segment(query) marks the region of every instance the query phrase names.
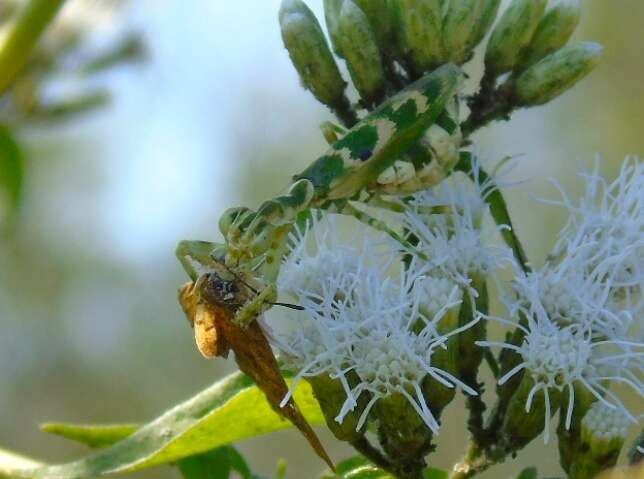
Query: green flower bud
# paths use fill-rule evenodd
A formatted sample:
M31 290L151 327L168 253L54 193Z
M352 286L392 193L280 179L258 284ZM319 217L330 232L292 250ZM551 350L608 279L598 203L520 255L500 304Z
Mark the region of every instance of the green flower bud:
M485 56L485 64L488 75L497 76L513 69L518 63L524 50L529 44L544 12L547 0L513 0L493 30L487 48Z
M324 7L325 19L327 28L335 54L342 58L345 58L341 51L339 34L339 23L340 13L344 0L324 0Z
M457 336L459 340L459 360L458 364L461 378L472 387L475 387L474 381L476 380L479 367L483 358L484 349L477 345L476 342L485 340L487 332L486 327L487 321L479 321L478 323L462 332ZM473 298L469 295L465 295L460 310L459 326L463 326L472 321L475 317L477 311L484 312L488 311L488 292L485 277L480 275L473 275L471 278L471 284L478 293L478 298Z
M362 431L356 431L358 420L365 406L366 395L360 398L358 406L355 410L350 412L345 415L342 423L338 423L335 419L338 415L346 398L346 393L342 385L339 380L333 379L326 374L308 378L308 379L325 418L326 424L337 439L344 441L353 442L363 436L364 432L364 426Z
M385 79L381 56L377 45L375 36L363 11L351 0L344 0L339 19L340 46L346 60L350 75L357 90L367 105L373 105L381 99L384 92Z
M483 0L481 3L479 17L476 23L474 24L473 29L468 39L468 47L473 50L483 39L488 32L495 20L500 6L501 0Z
M559 49L565 45L571 37L579 22L581 10L579 0L558 0L547 12L539 24L530 44L525 53L521 64L526 67L535 63L551 53Z
M394 394L379 400L374 406L374 412L379 424L378 433L380 444L389 457L396 458L396 462L410 464L424 462L423 458L427 455L431 446L432 435L431 431L411 404L402 394Z
M395 4L398 21L400 45L409 67L417 74L433 69L444 62L444 52L442 42L442 14L440 0L400 0Z
M581 422L581 444L572 464L569 475L570 479L578 479L595 477L598 473L612 467L616 464L620 451L624 444L630 425L629 421L622 411L610 408L598 400L588 411Z
M574 390L574 403L572 406L572 414L570 424L566 424L568 413L567 407L570 391L566 391L562 398L562 404L564 408L560 414L557 432L560 463L565 472L569 473L571 465L576 456L580 446L581 436L581 423L583 418L597 399L586 387L579 385L575 385Z
M353 0L365 14L375 35L377 43L381 51L391 57L394 54L389 54L388 50L392 48L394 40L394 29L395 17L394 17L391 4L393 0Z
M346 102L344 95L346 83L342 78L325 38L321 28L314 15L301 0L283 0L279 14L280 24L283 41L287 50L305 88L311 91L319 101L334 109L345 106Z
M604 48L597 43L587 42L582 42L564 47L546 57L523 72L516 81L515 90L516 101L523 106L538 105L546 103L570 88L594 69L599 62Z
M471 42L471 38L477 29L483 13L483 8L487 2L483 2L479 0L451 0L448 5L443 24L443 42L446 58L454 63L461 64L470 59L472 47Z
M420 310L426 317L433 318L438 313L442 306L448 302L455 284L445 278L436 278L428 277L417 286L422 289L425 300L420 304ZM429 375L424 378L422 385L423 393L436 417L455 397L455 388L448 388ZM434 351L432 355L432 365L457 377L459 376L459 364L460 360L459 347L459 335L453 335L445 342L446 349L440 348ZM440 334L447 334L459 327L459 322L461 306L457 305L445 313L438 323L437 328ZM461 298L453 298L455 301L462 298L462 291L459 291Z
M508 451L515 451L521 449L541 433L544 429L545 425L556 412L560 403L561 394L556 390L549 389L546 393L541 389L533 394L531 408L527 413L526 409L535 383L530 374L524 374L521 383L512 396L508 404L501 431L503 442ZM549 412L549 417L545 417Z

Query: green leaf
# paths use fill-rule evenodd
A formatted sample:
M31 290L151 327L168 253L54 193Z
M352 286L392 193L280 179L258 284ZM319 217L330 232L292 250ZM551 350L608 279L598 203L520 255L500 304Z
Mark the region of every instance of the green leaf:
M232 446L224 446L205 453L188 457L178 462L178 466L184 477L191 479L204 478L228 478L228 474L233 470L239 472L244 479L257 479L258 476L253 475L243 456ZM81 425L54 423L41 424L41 430L79 442L93 448L100 448L107 447L131 435L141 427L136 424L106 425Z
M429 468L425 470L424 475L424 479L446 479L449 477L449 473L446 471L438 469L433 468Z
M336 465L336 474L328 473L320 479L396 479L391 474L373 465L365 458L363 456L357 455L344 460Z
M344 474L352 470L362 466L369 465L369 461L364 457L360 455L356 455L342 461L336 465L336 474L340 475Z
M237 450L237 449L231 446L226 446L228 453L228 460L232 469L240 473L243 479L252 479L255 477L252 473L249 466L244 458Z
M10 130L0 123L0 221L11 217L17 212L22 194L23 182L24 156L21 149Z
M54 423L41 424L41 430L79 442L93 448L100 448L107 447L129 436L141 427L137 424L105 425L81 425ZM255 479L259 477L254 475L243 457L233 446L223 446L212 451L182 459L177 465L186 478L211 477L207 475L200 475L202 471L212 471L213 477L218 479L219 469L224 470L222 466L212 465L215 461L225 465L226 475L232 470L239 472L244 479Z
M182 475L185 479L229 479L231 471L231 466L228 457L227 447L222 447L206 453L194 456L181 460L178 465Z
M42 431L53 434L72 440L79 442L92 448L102 448L107 447L131 435L139 429L141 425L135 424L101 425L86 425L55 423L45 423L40 426Z
M34 468L43 465L31 459L6 450L0 449L0 479L11 479L15 478L15 471L19 469Z
M273 411L262 393L247 376L236 372L185 402L180 404L119 442L88 457L71 463L48 466L20 472L16 477L42 479L54 477L58 479L82 479L117 473L129 472L167 463L176 462L184 458L205 452L227 444L275 431L292 427L291 423L283 419ZM302 382L296 391L294 397L303 414L312 425L324 425L324 419L308 383ZM56 433L74 431L73 439L87 442L89 435L96 444L107 429L89 428L86 435L78 425L65 430L59 426Z
M232 446L223 446L203 454L192 456L181 460L178 464L179 469L185 479L229 479L231 472L234 471L238 472L243 479L262 479L258 476L253 474L242 455Z
M396 479L395 477L388 473L374 466L367 465L365 466L361 466L343 475L341 479Z
M517 476L517 479L537 479L538 477L537 468L533 467L529 467L525 469Z

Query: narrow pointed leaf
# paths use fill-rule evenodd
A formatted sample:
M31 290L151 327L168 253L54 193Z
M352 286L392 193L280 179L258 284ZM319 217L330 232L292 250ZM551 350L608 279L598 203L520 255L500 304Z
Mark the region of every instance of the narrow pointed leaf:
M275 431L292 427L290 422L277 415L268 403L262 391L257 388L248 377L240 373L235 373L167 412L119 442L88 457L74 462L22 471L14 477L21 478L31 478L82 479L143 469L157 465L176 462L187 457L202 453L227 444ZM324 419L308 383L301 383L295 394L295 399L307 420L314 425L324 424ZM83 436L81 429L77 427L64 432L74 431L74 439L88 442L88 435L94 443L104 440L105 429L95 428L88 429L87 436ZM62 435L64 429L59 426L56 432Z
M184 477L189 479L210 478L216 479L221 476L226 479L231 470L239 472L244 479L255 479L259 477L254 475L243 456L232 446L224 446L205 453L188 457L179 461L177 465ZM46 423L41 426L41 430L72 440L79 442L93 448L100 448L107 447L129 436L138 430L140 426L136 424L98 425L80 425L56 423ZM220 471L224 471L227 475L221 475Z
M41 431L53 434L72 440L76 441L92 448L102 448L107 447L131 435L139 429L141 425L135 424L97 425L88 425L57 423L46 423L41 425Z
M6 219L11 219L19 207L22 194L24 158L21 150L18 144L10 130L0 123L0 224Z

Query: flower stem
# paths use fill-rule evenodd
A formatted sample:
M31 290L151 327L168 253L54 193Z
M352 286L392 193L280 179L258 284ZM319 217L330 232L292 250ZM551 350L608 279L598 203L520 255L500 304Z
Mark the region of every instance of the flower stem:
M37 42L43 32L59 10L65 0L30 0L23 10L22 10L4 38L0 47L0 95L4 93L20 70L24 66Z

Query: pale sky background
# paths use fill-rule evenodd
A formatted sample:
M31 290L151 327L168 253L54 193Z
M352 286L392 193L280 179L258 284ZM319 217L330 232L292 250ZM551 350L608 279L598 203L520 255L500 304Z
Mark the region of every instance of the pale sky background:
M124 8L117 21L144 34L150 57L144 65L126 67L105 76L114 98L111 107L61 127L22 133L31 149L21 241L0 254L0 383L0 445L54 462L78 457L86 451L38 432L36 425L48 419L81 422L120 422L147 419L203 388L221 374L221 362L203 361L195 350L190 331L175 301L175 289L185 278L172 252L180 238L218 240L217 219L224 209L241 203L251 206L282 189L290 177L326 149L317 124L332 117L300 85L281 42L277 18L279 0L139 0ZM532 200L529 195L555 195L546 180L554 175L567 187L575 187L578 165L591 165L595 154L604 154L608 172L614 172L624 155L644 152L641 35L644 13L640 0L610 1L586 0L587 10L576 38L606 42L606 62L577 88L547 107L517 112L510 123L493 125L477 136L479 151L492 160L509 155L522 155L514 177L530 181L508 193L517 226L535 263L542 261L564 216ZM303 477L309 465L321 466L291 431L240 445L260 472L269 474L277 457L287 457L291 479ZM462 453L464 438L459 407L454 404L447 419L458 431L441 440L436 465L446 467ZM485 478L502 477L520 465L511 461ZM156 470L140 477L178 477L178 473ZM543 474L557 474L557 465L540 461ZM527 453L543 455L543 447L537 440ZM348 451L334 444L331 455L339 459ZM321 0L307 2L322 19ZM102 43L100 30L93 41Z

